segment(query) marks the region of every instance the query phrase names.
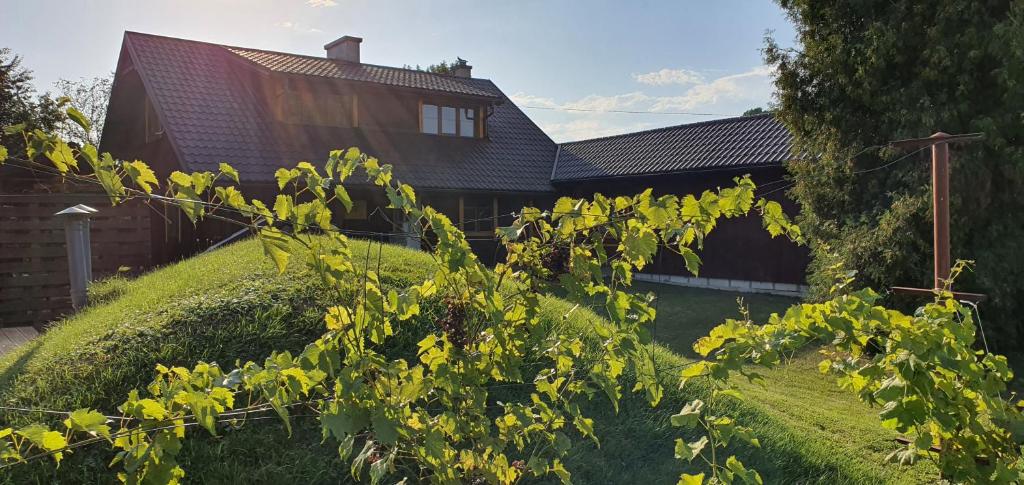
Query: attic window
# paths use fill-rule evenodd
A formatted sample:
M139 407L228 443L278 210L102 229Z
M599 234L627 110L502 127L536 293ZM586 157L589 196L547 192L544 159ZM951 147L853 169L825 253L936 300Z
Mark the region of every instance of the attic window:
M421 107L420 119L421 123L421 133L437 135L455 136L472 138L477 136L476 122L477 118L477 108L444 106L423 103Z

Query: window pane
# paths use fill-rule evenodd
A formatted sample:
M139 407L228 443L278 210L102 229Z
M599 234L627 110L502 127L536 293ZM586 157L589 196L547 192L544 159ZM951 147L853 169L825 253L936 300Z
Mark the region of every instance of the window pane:
M437 134L438 132L438 107L435 105L430 105L424 104L422 107L422 133Z
M459 128L460 136L467 137L475 137L475 125L474 121L475 117L475 110L467 108L459 108L460 118L460 123Z
M456 134L456 108L444 106L441 110L442 123L441 124L441 133L453 135Z

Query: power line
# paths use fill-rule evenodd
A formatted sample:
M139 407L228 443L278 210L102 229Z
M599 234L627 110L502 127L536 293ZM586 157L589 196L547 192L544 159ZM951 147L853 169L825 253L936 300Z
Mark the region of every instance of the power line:
M742 116L737 114L712 113L698 112L674 111L658 111L636 110L595 109L583 108L576 108L556 106L538 106L522 105L521 108L541 110L577 112L606 113L629 114L671 115L702 116L714 116L735 117Z

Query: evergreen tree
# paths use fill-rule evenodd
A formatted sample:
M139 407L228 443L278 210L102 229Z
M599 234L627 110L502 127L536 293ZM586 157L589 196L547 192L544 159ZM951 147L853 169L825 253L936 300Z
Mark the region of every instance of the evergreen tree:
M28 130L39 128L44 131L52 131L62 118L61 114L56 102L48 95L37 96L32 83L32 73L21 66L21 57L13 54L9 48L0 48L0 127L24 124ZM9 135L0 131L0 144L8 148L10 156L24 156L24 144L20 135Z
M1024 345L1024 244L1024 4L1021 0L847 1L778 0L797 28L799 49L784 49L769 36L765 50L766 60L777 68L777 117L795 133L795 153L806 155L789 165L795 182L791 193L801 205L801 222L813 248L809 279L819 296L831 283L828 270L837 262L857 271L861 284L882 288L894 285L931 286L932 264L930 168L928 150L876 171L862 172L887 164L904 153L870 147L898 139L928 136L939 130L951 133L984 132L984 141L952 149L951 218L953 258L976 260L976 270L957 282L956 290L985 292L990 298L981 308L987 331L997 327L1003 350Z

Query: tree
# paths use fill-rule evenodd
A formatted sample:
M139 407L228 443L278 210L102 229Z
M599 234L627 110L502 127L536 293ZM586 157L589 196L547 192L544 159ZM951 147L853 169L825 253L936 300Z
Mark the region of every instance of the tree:
M56 102L48 95L37 96L32 83L33 76L31 71L21 66L21 57L13 54L9 48L0 48L0 127L22 125L27 129L53 130L63 117ZM6 146L11 155L24 153L24 144L20 134L0 133L0 145Z
M761 107L754 107L743 112L742 116L750 116L757 115L769 112L767 111Z
M87 132L78 124L65 121L59 126L58 130L64 138L81 144L88 143L98 147L100 140L110 96L113 79L113 73L106 76L99 76L91 78L81 78L76 81L61 79L54 84L61 97L69 98L71 104L81 112L89 122L90 130Z
M425 68L421 68L421 66L417 64L414 68L409 65L402 66L405 68L418 70L438 74L449 75L453 75L456 67L467 66L467 61L459 57L454 61L449 62L444 60L436 64L429 65Z
M933 2L874 0L853 3L833 1L778 0L797 28L800 49L783 49L769 35L764 56L777 70L777 117L795 134L795 153L821 154L792 162L789 166L795 183L791 193L801 205L801 222L813 251L808 279L819 296L829 287L828 269L838 262L857 271L861 285L884 288L898 284L931 287L930 177L926 151L885 166L905 154L875 147L896 139L927 136L939 130L951 133L984 132L985 141L954 149L951 186L952 244L954 258L977 260L976 271L958 281L958 289L986 292L986 328L997 327L1004 350L1024 342L1024 322L1013 316L1024 310L1024 252L1019 248L1024 236L1024 201L1019 192L1024 183L1024 125L1020 116L1024 106L1024 28L1024 3L1009 1L938 0Z

